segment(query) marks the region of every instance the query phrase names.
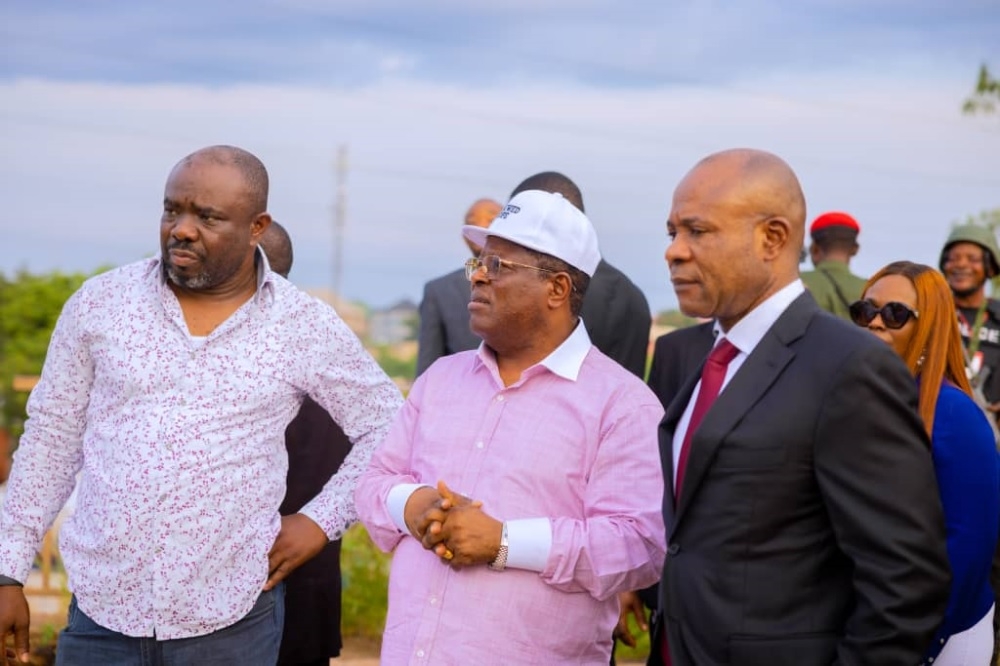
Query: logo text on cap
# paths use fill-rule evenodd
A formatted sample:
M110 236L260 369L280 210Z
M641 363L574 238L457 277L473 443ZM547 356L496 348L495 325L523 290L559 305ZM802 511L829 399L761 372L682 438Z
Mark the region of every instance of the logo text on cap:
M507 204L498 216L498 217L502 219L506 219L509 214L515 214L520 211L520 207L515 205Z

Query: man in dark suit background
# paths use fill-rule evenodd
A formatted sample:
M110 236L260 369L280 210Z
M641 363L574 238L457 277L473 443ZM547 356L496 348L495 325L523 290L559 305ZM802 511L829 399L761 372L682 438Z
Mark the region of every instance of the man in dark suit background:
M418 354L416 372L418 376L440 357L478 347L481 341L470 329L468 307L470 292L470 284L463 267L428 282L425 286L419 310L419 321ZM464 224L487 228L501 209L501 205L492 199L478 199L465 214ZM464 238L473 256L478 256L481 249Z
M650 308L642 291L621 271L602 258L593 276L584 299L581 316L593 344L601 351L640 378L645 376L645 367L651 324ZM582 212L586 213L580 188L569 177L557 172L550 171L534 174L523 181L511 192L511 197L526 190L539 190L561 194Z
M672 240L665 255L682 312L718 320L717 350L733 345L734 356L720 373L695 374L670 404L659 431L666 486L663 507L668 544L660 597L672 666L744 665L917 664L944 613L949 581L943 518L927 439L916 411L917 395L913 379L890 347L820 309L798 279L798 254L804 238L805 202L796 176L780 158L762 151L732 150L710 156L694 167L676 188L667 228ZM707 410L695 408L702 387L721 377L722 391ZM692 419L703 415L689 442L684 439Z
M697 373L715 342L714 322L710 321L675 330L658 337L654 346L654 351L647 383L660 400L665 410L690 377Z
M339 656L342 645L341 628L341 610L340 539L327 543L321 552L291 573L285 580L285 619L277 666L328 666L330 658ZM325 410L307 396L297 415L286 428L285 440L288 456L287 490L278 512L283 516L295 514L311 499L316 496L339 467L350 450L350 440ZM259 242L273 271L287 278L293 264L293 251L290 237L284 227L273 220Z

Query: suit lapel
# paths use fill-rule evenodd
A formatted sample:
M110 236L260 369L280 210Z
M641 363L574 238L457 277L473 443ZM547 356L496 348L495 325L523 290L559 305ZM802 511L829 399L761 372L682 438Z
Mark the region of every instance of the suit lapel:
M804 333L809 321L819 310L809 293L805 293L797 298L774 323L726 386L706 415L692 440L681 494L674 513L674 530L682 519L724 439L768 390L796 355L789 345ZM690 397L692 386L679 410L682 414Z
M686 407L692 396L694 388L699 380L704 366L704 360L696 372L692 374L669 405L659 427L659 441L661 460L664 471L665 488L664 493L664 520L668 526L672 524L675 508L675 503L673 491L674 468L673 463L673 440L677 425Z

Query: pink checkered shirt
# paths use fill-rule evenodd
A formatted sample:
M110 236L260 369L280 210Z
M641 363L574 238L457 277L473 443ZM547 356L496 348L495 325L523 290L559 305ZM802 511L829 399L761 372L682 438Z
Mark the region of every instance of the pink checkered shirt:
M664 556L665 540L661 511L663 484L656 429L664 411L654 394L637 378L592 346L581 323L574 334L546 359L524 372L519 382L504 388L492 352L484 347L440 359L418 379L383 446L378 449L356 492L359 514L378 547L394 551L389 586L389 609L381 652L382 664L608 664L613 630L618 618L617 592L645 587L658 579ZM433 485L441 478L455 490L483 502L483 510L499 520L548 519L552 543L542 572L510 568L496 573L484 565L454 570L396 526L385 499L396 485L418 483Z

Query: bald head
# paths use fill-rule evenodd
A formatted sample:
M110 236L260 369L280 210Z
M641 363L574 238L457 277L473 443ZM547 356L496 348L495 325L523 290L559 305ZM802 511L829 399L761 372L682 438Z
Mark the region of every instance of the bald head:
M486 198L482 198L474 202L467 211L464 220L464 224L468 225L472 225L484 228L488 227L499 213L502 207L500 203L494 200Z
M665 254L681 310L690 316L716 318L725 331L772 295L797 279L800 248L804 237L805 203L799 182L791 168L777 156L763 151L740 149L713 154L699 162L684 178L675 190L667 228L672 239Z
M263 250L273 271L287 278L290 272L293 262L293 253L291 239L285 228L276 221L272 220L270 224L265 230L260 239L259 244Z
M742 209L750 222L764 218L779 217L788 221L790 240L788 251L795 256L796 266L805 235L806 203L798 178L788 164L778 156L762 150L746 149L732 149L710 155L699 162L689 173L685 180L699 172L710 172L713 176L717 196Z
M215 145L198 150L182 159L175 168L192 164L196 162L204 162L234 167L241 174L247 189L246 193L248 206L254 215L266 212L268 203L269 185L269 178L265 166L255 155L243 149L234 146L224 145Z
M582 212L585 212L582 194L578 186L569 178L561 173L553 171L545 171L530 176L520 183L511 193L511 197L528 190L539 190L547 192L560 194Z
M501 204L493 199L483 198L474 202L467 211L464 220L464 224L485 228L489 227L492 222L500 212L502 208ZM481 253L481 248L467 239L464 239L473 256L477 256Z

